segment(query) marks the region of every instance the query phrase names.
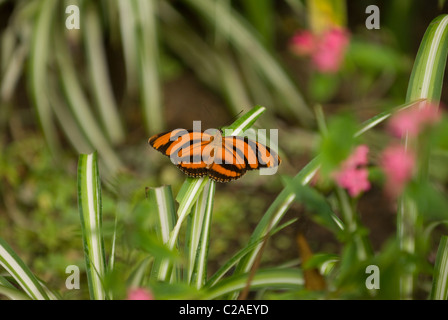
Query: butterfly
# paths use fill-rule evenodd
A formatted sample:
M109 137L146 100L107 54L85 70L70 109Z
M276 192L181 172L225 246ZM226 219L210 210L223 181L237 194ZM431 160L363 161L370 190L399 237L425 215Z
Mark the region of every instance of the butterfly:
M153 148L167 156L169 156L171 160L182 172L191 177L201 177L208 176L213 180L219 182L227 182L241 178L248 171L263 168L276 168L280 164L281 160L277 153L272 150L267 146L263 144L245 137L235 136L222 136L222 132L219 130L212 134L211 129L204 131L197 131L181 129L176 129L171 131L158 134L151 137L148 142Z

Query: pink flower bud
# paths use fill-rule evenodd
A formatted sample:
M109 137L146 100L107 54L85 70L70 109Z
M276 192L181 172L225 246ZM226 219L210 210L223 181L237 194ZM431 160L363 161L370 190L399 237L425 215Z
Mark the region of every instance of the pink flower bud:
M345 56L346 49L349 43L349 36L348 32L340 28L336 28L331 30L324 33L322 37L318 43L312 55L312 60L318 71L325 73L333 73L339 70Z
M371 186L368 180L368 171L365 167L368 162L367 155L369 150L368 146L364 145L359 145L354 151L342 164L339 170L332 173L332 175L335 181L339 186L348 190L350 196L355 197L359 195L362 192L369 190Z
M133 288L128 291L127 301L128 300L154 300L154 298L152 294L148 289L142 288Z
M434 104L425 101L414 106L408 108L397 113L390 119L388 123L388 127L391 133L395 136L400 138L407 134L412 137L414 137L421 133L421 132L426 126L436 124L440 119L441 115L438 110L438 106Z
M393 145L386 148L381 155L380 166L386 175L386 192L390 195L395 197L402 193L404 186L409 182L412 177L415 163L415 158L414 154L400 145Z
M311 54L315 49L316 41L314 35L309 31L305 30L297 33L291 38L291 42L290 46L292 51L296 54L300 56L304 56L311 55Z

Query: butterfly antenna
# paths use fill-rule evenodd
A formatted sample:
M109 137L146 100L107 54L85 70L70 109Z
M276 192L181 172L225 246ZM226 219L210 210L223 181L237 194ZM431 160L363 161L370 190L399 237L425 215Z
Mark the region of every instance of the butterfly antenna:
M243 112L243 110L241 110L238 114L233 117L224 125L219 128L221 129L228 126L234 122Z

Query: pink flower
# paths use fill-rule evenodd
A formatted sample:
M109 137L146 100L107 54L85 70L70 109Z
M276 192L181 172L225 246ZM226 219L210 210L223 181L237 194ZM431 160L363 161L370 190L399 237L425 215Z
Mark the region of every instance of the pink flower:
M345 29L339 28L334 28L318 36L317 36L306 30L298 33L291 38L291 50L299 56L311 56L313 65L315 66L317 70L323 73L333 73L338 71L341 65L345 55L346 49L349 43L349 34Z
M368 160L367 156L369 149L367 145L359 145L344 163L344 166L349 167L354 167L354 168L358 166L367 165L368 164Z
M291 50L296 54L300 56L306 56L311 55L314 50L315 50L316 42L314 35L309 31L305 30L294 35L291 40Z
M338 28L334 28L324 33L321 39L318 43L315 50L312 55L312 60L318 71L325 73L333 73L339 70L345 56L346 49L349 43L349 36L348 32L342 29Z
M347 189L351 197L357 197L361 192L369 190L371 185L368 180L368 171L365 166L366 166L368 162L367 155L369 150L366 145L359 145L355 150L349 157L349 158L342 163L340 170L333 172L332 176L337 184L341 187Z
M350 196L354 197L358 196L361 192L369 190L371 186L368 180L368 170L365 168L348 168L336 173L334 177L337 184L341 187L347 189Z
M405 185L412 178L413 170L415 163L415 158L414 154L400 145L393 145L386 148L381 155L380 165L386 176L386 192L390 195L394 197L398 196L402 192Z
M154 298L151 292L148 290L144 288L133 288L128 291L127 300L154 300Z
M435 124L440 120L441 114L439 113L437 105L430 103L426 102L416 104L416 106L408 108L397 113L389 120L388 125L390 131L394 136L399 137L403 137L406 133L413 137L417 136L426 126Z

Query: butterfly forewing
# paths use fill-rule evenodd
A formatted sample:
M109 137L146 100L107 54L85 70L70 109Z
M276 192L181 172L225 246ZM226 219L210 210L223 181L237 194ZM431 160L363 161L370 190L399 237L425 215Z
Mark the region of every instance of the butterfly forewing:
M268 147L261 143L257 142L255 142L257 149L258 168L272 168L277 167L280 163L280 158L277 153L276 153Z
M224 159L226 164L241 165L247 165L247 160L245 154L245 143L242 137L234 136L227 136L223 140L222 150L224 154Z

